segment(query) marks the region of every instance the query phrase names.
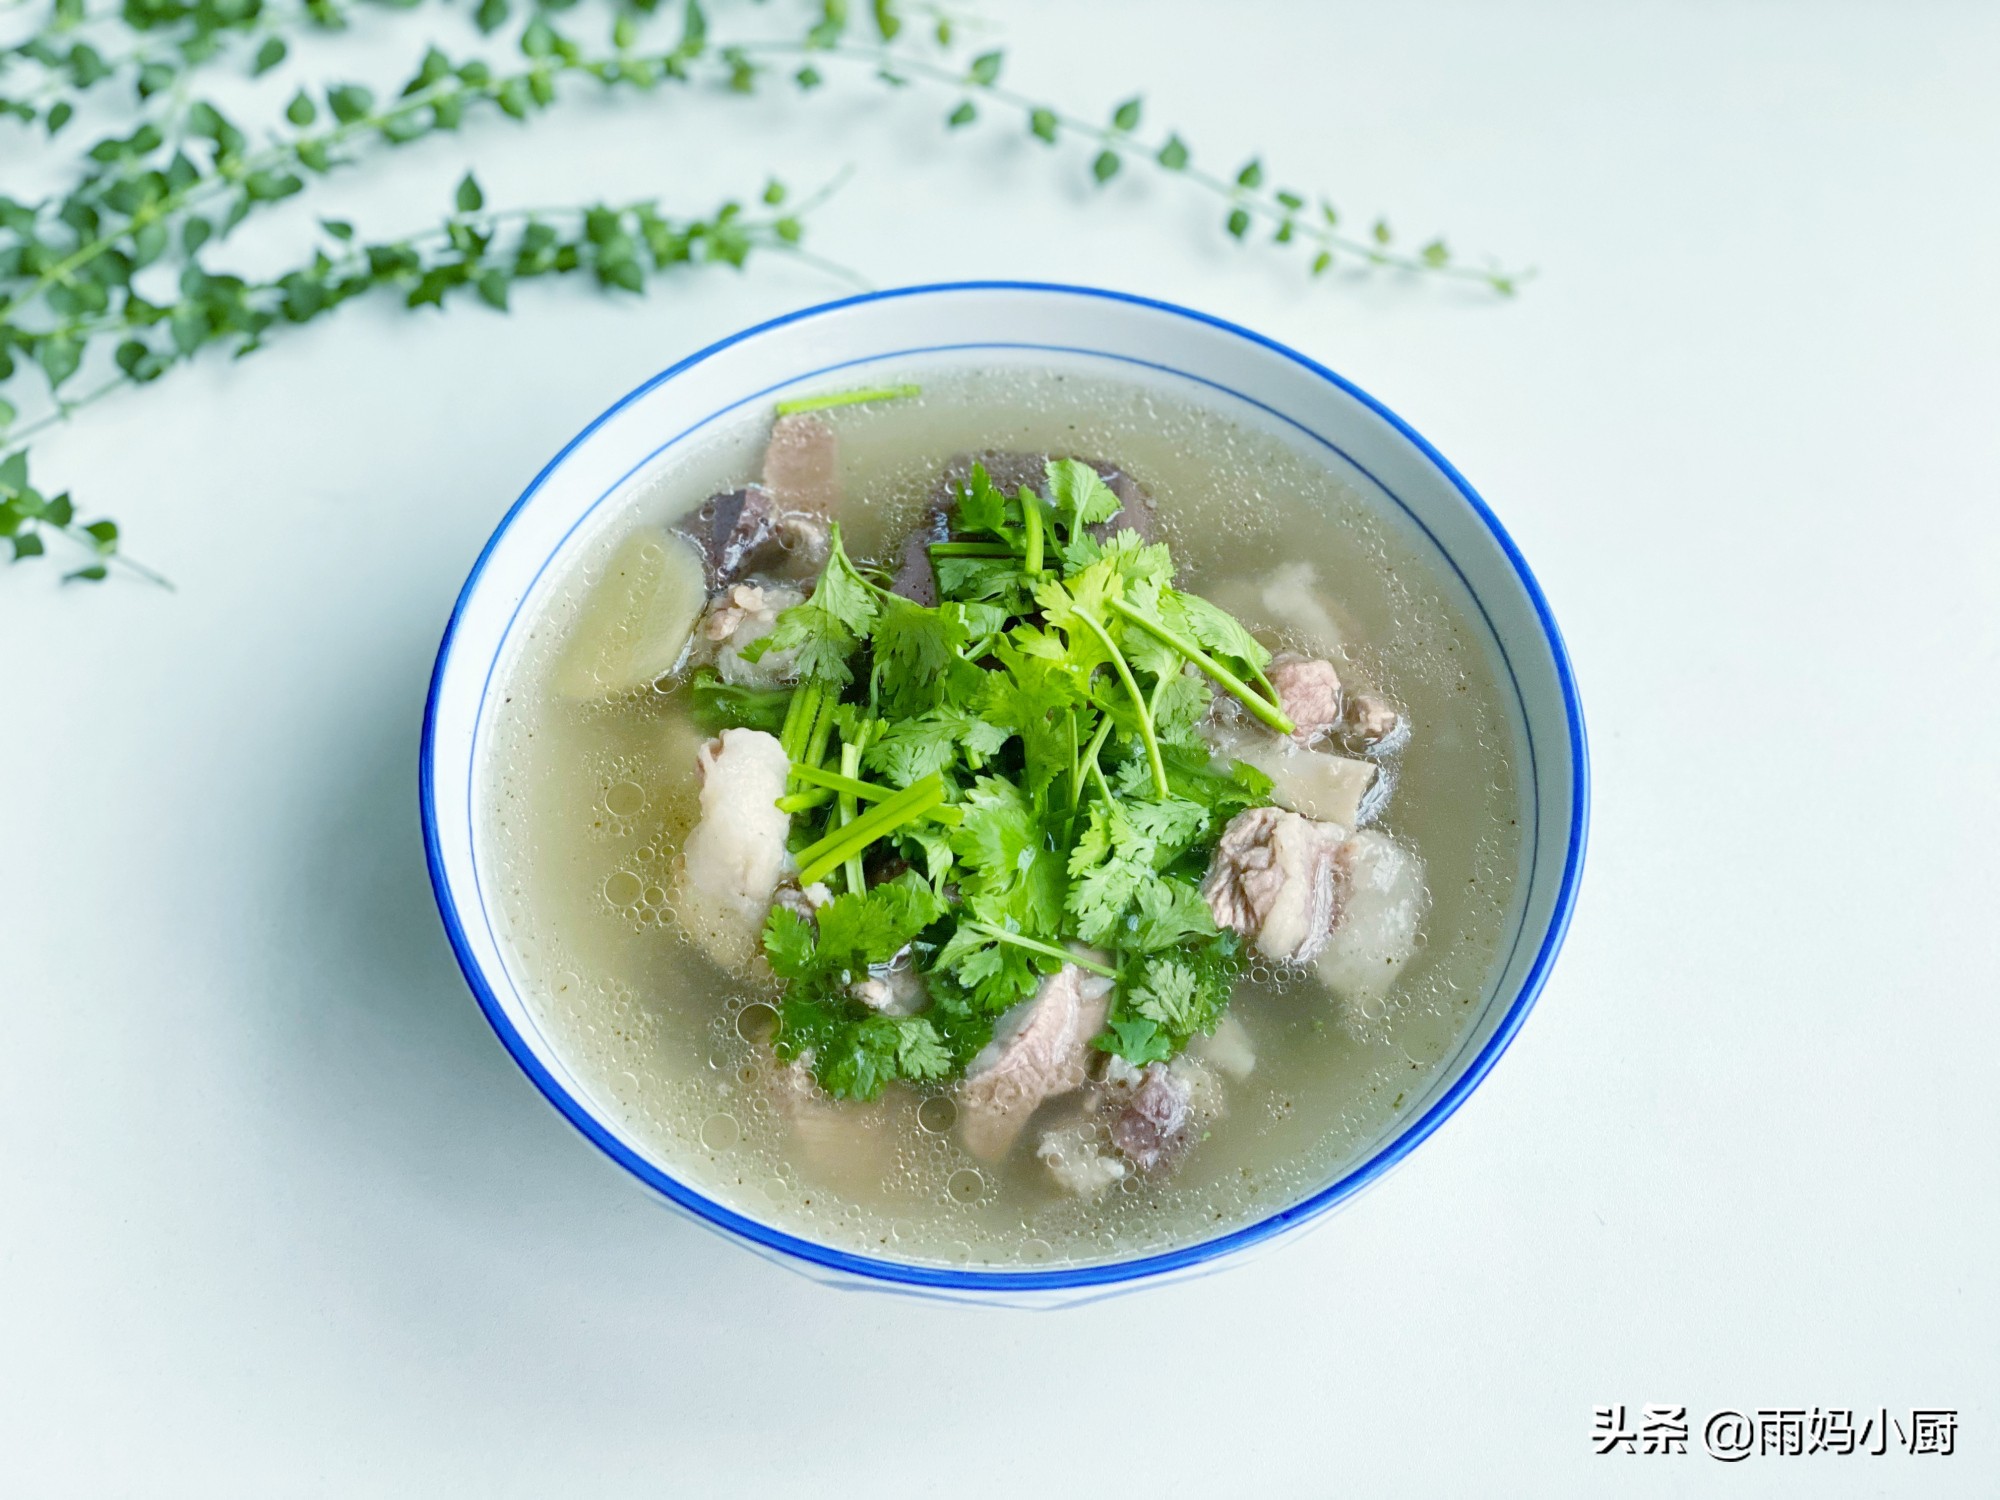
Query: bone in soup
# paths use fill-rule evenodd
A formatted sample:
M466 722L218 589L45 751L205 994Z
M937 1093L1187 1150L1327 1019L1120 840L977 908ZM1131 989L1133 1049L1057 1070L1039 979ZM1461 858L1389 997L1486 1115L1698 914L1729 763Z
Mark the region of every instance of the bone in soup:
M820 1242L907 1261L1004 1267L1121 1258L1213 1237L1292 1203L1362 1156L1420 1102L1480 1010L1512 911L1520 844L1512 739L1487 646L1451 601L1422 538L1342 477L1280 437L1159 389L1048 372L990 371L927 379L921 393L748 418L634 485L539 601L504 665L484 742L482 858L512 972L545 1033L596 1101L672 1174L743 1213Z

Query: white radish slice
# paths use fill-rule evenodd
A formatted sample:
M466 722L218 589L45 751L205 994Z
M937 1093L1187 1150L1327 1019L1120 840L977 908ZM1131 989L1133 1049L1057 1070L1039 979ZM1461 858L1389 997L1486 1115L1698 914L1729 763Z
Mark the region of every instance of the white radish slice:
M1350 1004L1361 1005L1383 998L1417 947L1421 925L1429 904L1423 859L1380 832L1368 830L1356 834L1343 844L1336 857L1342 872L1339 915L1331 938L1315 961L1320 982Z
M1273 779L1271 797L1278 806L1312 819L1352 829L1363 820L1363 812L1373 815L1380 807L1373 797L1380 768L1373 763L1320 751L1302 750L1262 736L1222 748L1223 755L1248 763Z
M706 601L704 562L696 547L677 535L646 526L627 538L615 551L582 610L554 673L556 692L569 699L607 698L645 685L675 669Z

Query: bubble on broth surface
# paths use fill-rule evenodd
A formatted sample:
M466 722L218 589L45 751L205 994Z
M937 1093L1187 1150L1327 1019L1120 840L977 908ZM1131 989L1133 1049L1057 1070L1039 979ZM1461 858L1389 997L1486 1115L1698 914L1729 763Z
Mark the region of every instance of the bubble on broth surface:
M780 987L767 975L723 975L681 932L674 908L680 850L699 811L691 695L672 680L598 703L564 703L546 692L547 677L603 559L637 523L668 523L759 472L766 412L722 431L603 507L606 522L523 616L526 635L495 680L503 687L481 742L488 812L479 845L511 971L550 1044L601 1107L668 1170L705 1194L808 1238L926 1265L1020 1265L1025 1242L1048 1246L1047 1265L1086 1262L1205 1239L1265 1215L1330 1180L1414 1110L1477 1016L1512 910L1523 825L1509 755L1514 739L1482 637L1459 617L1423 540L1345 477L1266 431L1243 429L1171 391L999 369L923 377L924 399L835 412L847 498L841 513L851 555L879 562L921 511L941 464L957 452L1018 447L1114 459L1155 495L1187 587L1217 594L1305 557L1355 630L1333 655L1343 676L1385 690L1416 726L1381 827L1423 853L1432 893L1426 944L1377 1007L1352 1006L1325 992L1310 970L1256 963L1231 1007L1255 1041L1256 1070L1226 1087L1228 1111L1170 1175L1127 1178L1092 1200L1064 1196L1032 1148L1065 1100L1030 1121L1018 1150L998 1165L975 1164L959 1145L950 1093L891 1088L842 1155L813 1156L768 1047ZM708 1140L709 1123L726 1116L738 1134L727 1146ZM1269 641L1303 645L1289 631L1260 632Z

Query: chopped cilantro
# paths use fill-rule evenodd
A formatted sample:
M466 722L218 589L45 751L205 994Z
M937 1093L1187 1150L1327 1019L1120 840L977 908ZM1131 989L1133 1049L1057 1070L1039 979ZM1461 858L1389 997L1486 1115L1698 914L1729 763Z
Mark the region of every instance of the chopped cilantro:
M1269 801L1270 780L1244 763L1214 764L1200 730L1217 689L1237 695L1266 723L1283 717L1262 673L1269 653L1227 613L1175 587L1172 553L1129 529L1093 538L1121 509L1117 496L1090 465L1066 458L1048 463L1042 491L1003 492L979 464L956 490L950 536L931 547L940 603L928 608L896 595L848 556L836 527L818 584L751 653L786 651L796 666L797 688L752 691L697 677L696 696L710 722L755 723L778 733L795 768L785 807L800 881L831 879L841 892L815 910L774 907L764 930L764 955L783 986L776 1049L786 1060L808 1059L819 1083L840 1098L873 1098L896 1079L925 1084L957 1076L991 1036L994 1020L1069 962L1117 980L1109 1022L1095 1045L1138 1064L1168 1059L1219 1019L1240 966L1236 936L1217 930L1199 886L1216 838L1235 812ZM889 961L914 965L929 1001L912 1017L876 1013L854 996L853 985Z

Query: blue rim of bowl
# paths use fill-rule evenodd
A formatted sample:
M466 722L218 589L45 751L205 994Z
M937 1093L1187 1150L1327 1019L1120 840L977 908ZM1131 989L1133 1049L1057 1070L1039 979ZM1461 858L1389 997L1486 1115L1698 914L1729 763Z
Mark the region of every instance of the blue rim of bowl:
M916 285L857 294L786 313L716 341L636 386L587 425L544 466L504 514L473 565L446 624L428 688L420 743L419 809L433 893L461 971L499 1041L554 1108L600 1150L650 1188L722 1232L829 1271L912 1289L959 1292L1059 1291L1111 1286L1193 1269L1249 1248L1326 1213L1374 1182L1430 1136L1469 1096L1506 1050L1541 992L1568 930L1578 892L1587 844L1590 799L1587 738L1573 667L1545 594L1516 544L1486 502L1443 455L1389 407L1326 366L1276 340L1219 317L1154 298L1086 286L1016 280L975 280ZM1535 610L1561 689L1571 754L1570 835L1556 900L1539 948L1500 1022L1471 1062L1425 1111L1361 1163L1305 1199L1239 1229L1178 1249L1132 1259L1041 1271L974 1270L877 1259L806 1240L753 1220L697 1192L632 1151L551 1075L506 1015L468 944L444 867L435 806L434 760L438 695L463 612L503 534L556 467L599 427L637 398L739 343L788 325L874 302L963 292L1019 292L1076 296L1138 306L1206 325L1279 355L1333 385L1385 420L1449 480L1501 549Z

